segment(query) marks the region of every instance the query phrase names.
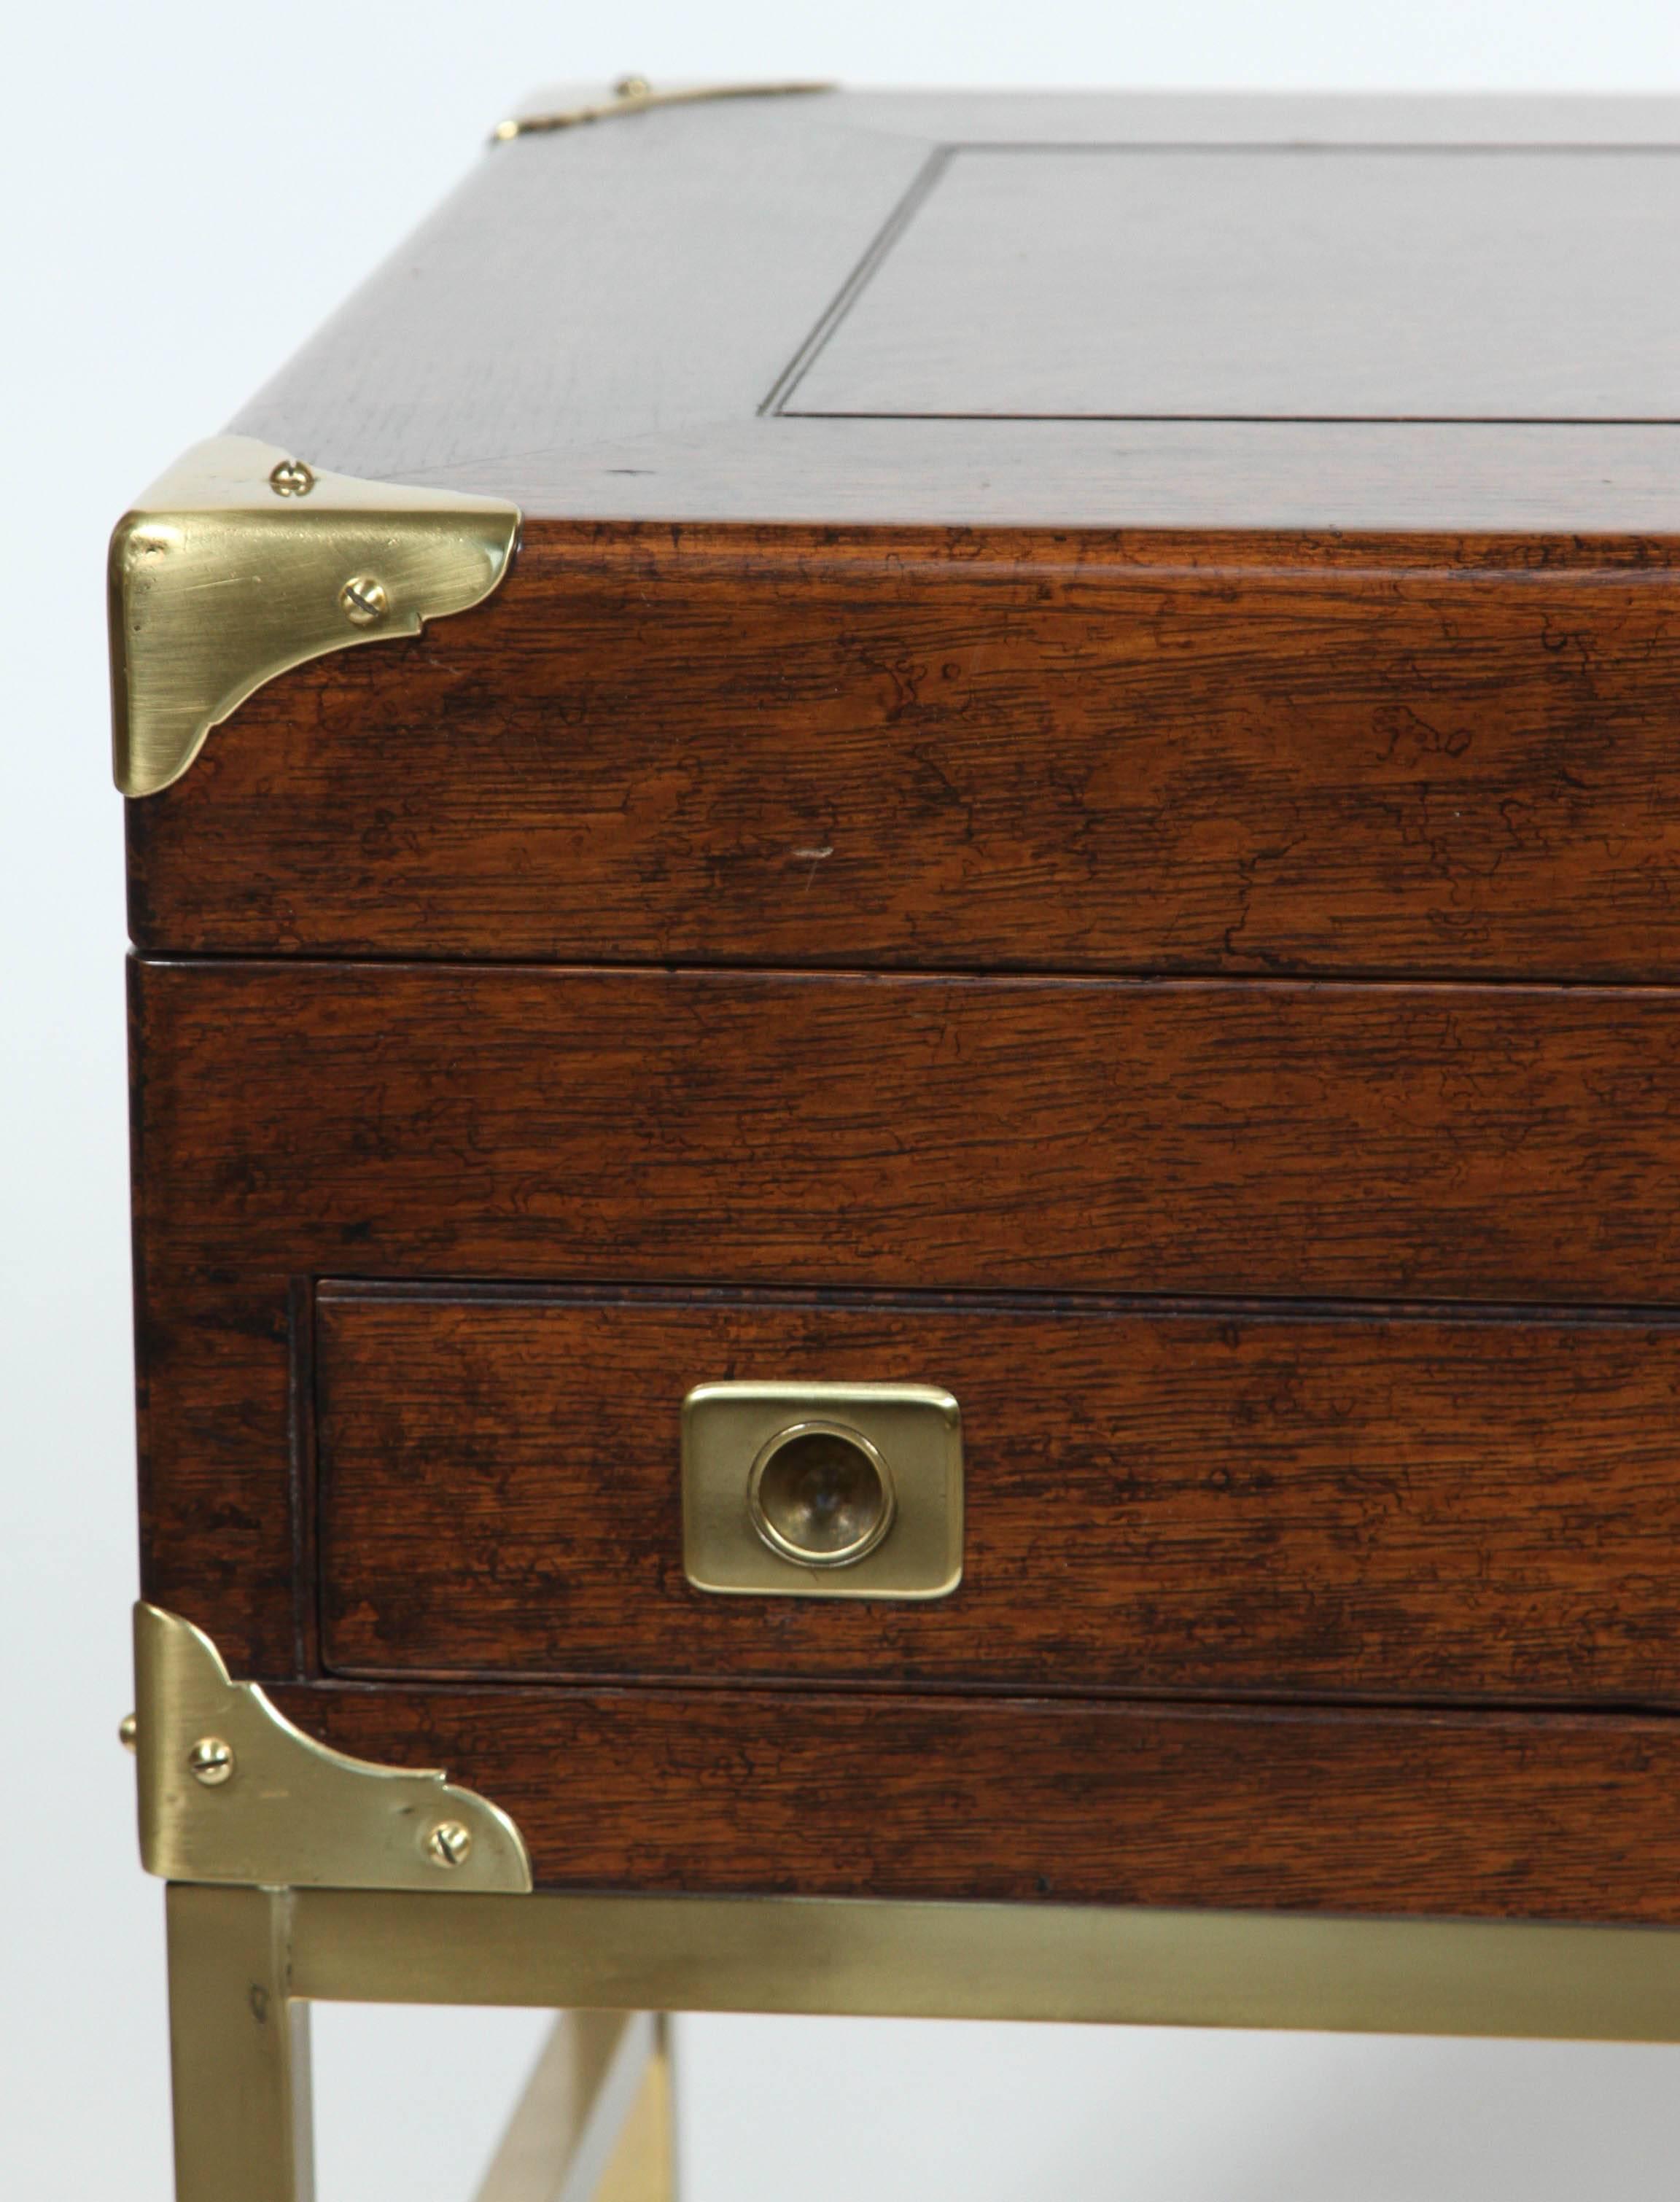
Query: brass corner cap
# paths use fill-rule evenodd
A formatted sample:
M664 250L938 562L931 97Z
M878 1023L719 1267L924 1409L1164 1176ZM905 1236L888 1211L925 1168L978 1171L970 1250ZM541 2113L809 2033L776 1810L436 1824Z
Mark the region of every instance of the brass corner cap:
M134 1609L139 1840L145 1869L174 1881L273 1886L478 1893L528 1893L533 1886L528 1855L517 1828L505 1813L474 1792L448 1784L442 1771L397 1769L349 1757L311 1739L280 1713L258 1685L232 1680L211 1639L183 1618L142 1601Z
M315 469L286 451L254 439L227 435L196 445L119 521L111 538L108 581L116 785L130 798L156 794L181 777L197 755L209 730L277 674L339 648L417 633L425 621L472 608L495 590L509 568L522 521L518 508L502 500L380 483Z

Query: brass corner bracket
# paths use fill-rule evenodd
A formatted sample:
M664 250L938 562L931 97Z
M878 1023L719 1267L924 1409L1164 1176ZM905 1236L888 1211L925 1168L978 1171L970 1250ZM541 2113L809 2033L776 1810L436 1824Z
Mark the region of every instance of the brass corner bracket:
M611 98L544 113L514 116L499 122L492 134L492 144L534 134L545 134L664 108L728 100L779 98L836 91L840 87L834 80L811 80L702 84L657 90L643 76L631 74L614 85Z
M180 778L197 755L209 730L277 674L339 648L418 633L424 621L469 609L492 593L507 571L522 524L518 508L501 500L380 483L317 470L286 451L253 439L227 435L194 445L117 524L109 546L109 586L115 781L128 797L155 795Z
M528 1857L517 1828L504 1812L473 1792L448 1784L441 1771L396 1769L353 1758L313 1740L286 1718L256 1684L233 1681L209 1637L183 1618L143 1602L133 1610L137 1707L132 1734L138 1758L140 1850L146 1870L174 1881L304 1887L527 1893L533 1887Z

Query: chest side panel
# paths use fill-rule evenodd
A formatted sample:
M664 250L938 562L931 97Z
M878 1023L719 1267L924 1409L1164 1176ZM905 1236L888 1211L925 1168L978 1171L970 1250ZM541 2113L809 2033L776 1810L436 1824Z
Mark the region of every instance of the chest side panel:
M1507 543L1450 563L1445 550L1110 539L832 539L779 531L583 531L533 535L499 597L412 642L347 651L280 680L215 732L185 780L128 808L133 929L148 950L1128 971L1663 978L1680 963L1680 804L1671 733L1680 709L1680 585L1629 548L1584 568Z

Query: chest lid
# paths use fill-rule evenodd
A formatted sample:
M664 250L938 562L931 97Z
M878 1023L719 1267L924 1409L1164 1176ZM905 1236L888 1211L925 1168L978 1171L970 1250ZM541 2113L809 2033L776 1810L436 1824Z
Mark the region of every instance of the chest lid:
M129 808L133 932L150 950L1088 969L1630 977L1664 973L1680 945L1667 878L1680 833L1669 758L1680 660L1671 564L1680 474L1680 102L865 93L786 89L691 103L534 101L456 196L233 424L281 468L362 484L374 518L410 501L481 539L499 503L506 579L390 615L395 542L334 549L315 581L316 642L189 699L200 761ZM296 496L262 512L273 540L302 539L321 508ZM250 556L240 569L265 617L280 594ZM190 654L165 646L166 686Z

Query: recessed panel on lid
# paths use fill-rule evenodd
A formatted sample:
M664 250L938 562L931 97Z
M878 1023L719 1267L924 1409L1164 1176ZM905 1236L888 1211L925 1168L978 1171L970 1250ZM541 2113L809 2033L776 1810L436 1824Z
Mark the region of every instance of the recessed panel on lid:
M1672 149L961 147L938 153L780 397L780 410L793 415L1292 420L1671 421L1680 413L1680 157Z

